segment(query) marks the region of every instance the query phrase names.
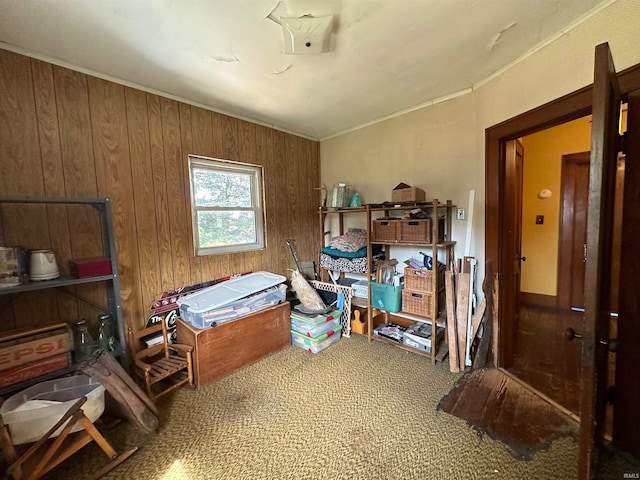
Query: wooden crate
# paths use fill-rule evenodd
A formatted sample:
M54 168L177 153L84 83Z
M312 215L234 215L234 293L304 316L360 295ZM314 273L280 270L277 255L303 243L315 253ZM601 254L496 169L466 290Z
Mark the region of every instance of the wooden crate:
M408 313L431 318L432 314L431 311L433 299L433 295L429 293L412 291L405 287L402 292L402 311Z
M372 242L389 242L393 243L397 242L398 234L398 224L401 222L398 220L394 220L390 219L388 220L385 219L381 220L373 220L372 237Z
M50 373L67 368L71 365L71 353L68 352L21 365L8 369L2 371L0 377L0 388L6 387L12 385L32 379Z
M38 361L69 352L73 349L72 330L67 324L62 323L31 329L19 330L5 333L0 338L0 371L2 371L22 365Z

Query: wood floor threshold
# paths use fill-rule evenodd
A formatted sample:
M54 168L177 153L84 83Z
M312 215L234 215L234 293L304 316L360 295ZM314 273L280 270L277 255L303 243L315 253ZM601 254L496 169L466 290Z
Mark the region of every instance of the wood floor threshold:
M562 413L579 424L580 422L580 417L568 409L552 399L540 391L536 389L513 374L504 368L501 367L497 369L519 384L551 405L556 408Z

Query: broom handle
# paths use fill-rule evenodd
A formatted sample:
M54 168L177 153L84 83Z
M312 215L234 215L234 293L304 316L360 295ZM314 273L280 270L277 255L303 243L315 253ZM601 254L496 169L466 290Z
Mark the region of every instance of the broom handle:
M297 268L300 272L302 271L300 267L296 252L293 246L291 239L286 239L286 242L289 247L290 250Z

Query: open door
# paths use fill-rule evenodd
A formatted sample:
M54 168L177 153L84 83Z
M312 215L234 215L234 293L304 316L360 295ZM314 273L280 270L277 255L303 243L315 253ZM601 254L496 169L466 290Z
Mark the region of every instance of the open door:
M517 335L519 322L519 300L521 273L521 263L524 259L521 253L522 227L522 198L524 149L520 140L507 140L505 144L505 181L504 185L506 202L505 207L505 219L503 227L506 234L504 238L506 243L505 250L513 253L511 258L507 259L504 266L504 277L513 279L512 288L513 295L505 295L503 308L510 320L504 323L499 331L501 345L505 347L500 353L498 365L506 368L512 365L515 340Z
M604 433L605 396L610 305L611 275L611 257L613 229L615 182L619 147L618 122L620 110L620 93L615 70L608 43L596 46L594 72L591 151L587 228L587 253L584 290L585 304L582 361L579 456L578 477L584 479L593 478L596 470L597 450Z
M640 336L640 301L637 291L638 273L640 269L640 259L638 241L640 234L640 171L640 97L640 89L628 94L628 108L626 144L625 180L621 242L621 255L618 311L619 311L617 336L618 342L616 357L614 418L613 423L613 444L640 459L640 446L638 406L640 395L640 377L637 373L637 367L640 363L640 349L637 345L637 340Z

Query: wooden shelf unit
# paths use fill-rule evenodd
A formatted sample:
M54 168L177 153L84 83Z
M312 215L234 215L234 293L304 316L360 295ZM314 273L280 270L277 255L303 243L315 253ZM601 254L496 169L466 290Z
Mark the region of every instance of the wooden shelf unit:
M436 199L431 202L411 202L376 204L366 205L367 219L367 262L368 268L367 277L371 282L375 277L373 268L372 253L374 244L380 244L384 246L387 259L391 258L390 253L391 248L395 246L408 247L414 247L430 251L436 273L438 268L438 255L440 251L444 252L446 267L453 261L455 242L451 240L452 236L452 222L455 207L449 199L443 204ZM388 217L394 212L400 213L419 208L431 216L431 237L429 242L407 242L395 240L382 240L372 239L374 215L382 214L381 217ZM446 337L446 321L444 314L440 315L441 306L440 295L443 294L444 286L440 280L439 275L435 274L432 279L432 295L430 313L427 317L402 311L398 312L384 312L386 322L393 321L394 317L407 320L427 323L431 324L433 333L437 333L437 327L445 327L445 339ZM373 334L373 319L375 315L374 308L371 304L372 297L371 286L369 286L367 317L369 341L376 340L391 344L415 353L430 357L433 363L444 358L448 349L446 342L439 346L437 336L432 334L432 347L430 353L422 352L412 348ZM441 240L440 231L440 218L444 218L444 233Z
M321 281L325 282L329 281L327 271L320 266L320 259L321 251L328 243L327 236L329 236L329 242L332 235L331 229L327 230L326 223L327 217L331 215L337 215L339 220L339 231L338 235L343 235L345 232L344 214L365 213L367 210L366 206L355 207L338 209L325 207L320 207L318 211L319 216L320 246L320 250L318 254L318 267L320 274Z

